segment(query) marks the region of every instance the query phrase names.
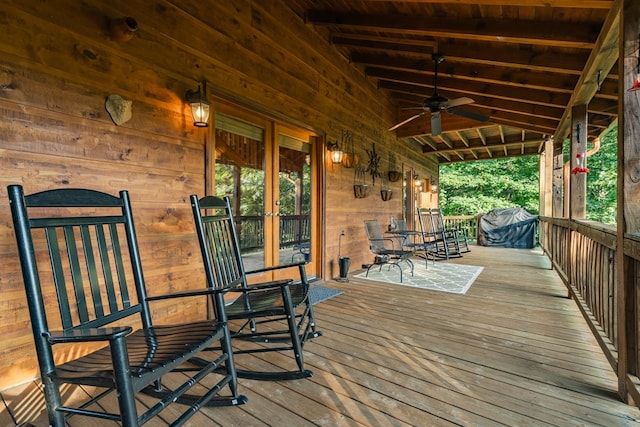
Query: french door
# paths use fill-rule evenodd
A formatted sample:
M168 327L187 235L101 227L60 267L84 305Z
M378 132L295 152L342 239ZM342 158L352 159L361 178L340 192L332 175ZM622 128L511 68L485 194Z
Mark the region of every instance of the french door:
M214 120L215 132L215 195L220 197L227 196L231 198L238 231L242 255L246 270L307 260L307 273L310 277L317 275L318 253L316 246L317 236L317 200L313 148L318 136L311 132L258 117L250 113L223 107L217 107ZM266 274L256 280L277 279ZM289 276L291 272L277 273Z

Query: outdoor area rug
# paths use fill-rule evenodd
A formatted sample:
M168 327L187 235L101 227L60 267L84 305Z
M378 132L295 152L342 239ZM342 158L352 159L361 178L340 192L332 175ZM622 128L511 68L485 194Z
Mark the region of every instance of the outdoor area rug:
M353 276L356 278L378 281L425 289L461 294L465 294L482 271L484 267L449 263L436 262L434 266L430 261L427 269L423 262L416 261L414 264L414 274L412 277L409 268L405 263L399 264L403 267L402 282L400 282L400 276L398 268L394 266L383 265L381 270L376 266L372 267L367 278L366 271Z
M312 285L309 290L309 299L312 305L314 305L327 300L343 293L343 291L330 288L318 285Z

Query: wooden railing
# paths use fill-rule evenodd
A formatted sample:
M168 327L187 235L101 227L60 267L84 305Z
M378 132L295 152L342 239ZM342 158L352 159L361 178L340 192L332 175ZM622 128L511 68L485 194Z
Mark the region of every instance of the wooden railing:
M310 220L309 215L288 215L280 217L280 248L299 246L310 241ZM242 216L237 223L240 245L242 252L247 251L264 248L264 218L261 216Z
M478 216L445 216L444 219L446 229L449 230L457 229L458 230L464 230L467 234L468 239L471 241L476 241L477 237L478 223Z
M637 340L639 335L636 290L640 284L640 236L625 235L623 244L626 282L624 286L627 291L625 308L620 305L624 303L619 295L618 278L618 254L617 233L615 227L589 221L544 217L540 217L541 244L544 251L551 260L553 266L566 285L570 295L576 301L612 367L620 375L618 364L619 358L618 350L621 343L619 318L621 310L626 313L625 326L627 339L633 339L636 344L627 343L623 345L627 348L636 348L627 357L628 364L619 381L626 382L627 389L637 403L640 396L638 388L638 374L640 370L640 357Z

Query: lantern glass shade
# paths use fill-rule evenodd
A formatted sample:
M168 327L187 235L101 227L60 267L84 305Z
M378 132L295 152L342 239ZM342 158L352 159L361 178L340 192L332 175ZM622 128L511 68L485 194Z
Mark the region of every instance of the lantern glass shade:
M206 85L204 85L202 89L199 85L197 91L187 91L187 101L190 105L194 124L197 127L207 127L210 113L210 104L206 97Z
M331 150L331 158L333 163L340 163L342 162L344 153L343 152L339 147L336 147Z

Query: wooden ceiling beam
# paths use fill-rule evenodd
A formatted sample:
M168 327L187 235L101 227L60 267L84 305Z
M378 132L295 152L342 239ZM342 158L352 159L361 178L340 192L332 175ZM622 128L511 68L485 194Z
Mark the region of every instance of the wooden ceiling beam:
M527 141L507 142L503 143L499 142L483 145L479 140L470 140L469 147L456 145L450 148L437 150L427 150L423 148L423 153L428 154L432 154L451 153L456 151L461 152L474 150L478 150L486 148L490 150L501 150L505 147L520 147L521 145L538 147L543 138L535 138Z
M571 97L569 94L535 89L531 89L504 85L498 82L491 84L476 83L472 81L463 81L444 76L438 80L439 92L443 95L451 98L459 96L483 96L500 99L504 99L556 107L565 108ZM378 88L385 88L386 82L392 82L428 88L433 88L433 80L415 73L393 72L377 69L368 69L368 75L381 80L378 84Z
M527 49L516 46L500 43L493 48L484 43L479 43L472 40L462 42L449 41L440 50L430 44L438 45L435 41L421 40L410 38L388 37L380 37L368 34L332 33L331 40L335 45L351 48L355 51L365 52L371 50L393 54L419 58L429 58L433 52L438 51L445 55L448 61L453 62L470 63L501 67L520 67L540 72L546 72L568 74L579 76L588 58L588 51L584 50L574 51L570 54L547 49L542 49L531 46ZM608 77L618 77L612 75Z
M537 7L547 8L551 6L555 7L572 8L599 9L607 9L611 7L612 0L509 0L509 6L514 6ZM504 6L505 0L455 0L456 4L491 6ZM452 0L403 0L408 3L427 3L432 4L447 3L452 3ZM365 0L368 2L386 2L389 0Z
M577 49L592 49L598 35L589 23L581 22L570 23L566 22L536 21L484 19L464 19L409 15L365 15L358 13L335 13L335 11L309 10L306 15L306 20L314 25L361 31L383 32L415 36L428 36L440 38L469 39L506 43L520 43L553 47L561 47Z
M540 155L535 146L528 146L521 150L515 150L511 151L503 149L494 151L489 150L479 151L478 154L471 154L471 150L465 153L461 152L464 158L465 159L453 158L439 163L452 163L464 161L469 161L473 160L476 161L515 157L533 155ZM442 155L438 154L438 157L442 157L446 159L447 154L442 152ZM467 156L464 154L470 154Z
M505 85L567 93L572 93L578 80L578 76L570 75L560 75L507 67L500 68L479 64L450 63L446 62L440 65L439 77L445 76L462 80L471 80L475 82L492 83L499 83ZM434 65L432 60L428 59L420 60L398 56L355 53L351 55L350 61L366 67L365 71L368 76L371 68L422 74L434 78ZM425 70L419 73L415 70Z

